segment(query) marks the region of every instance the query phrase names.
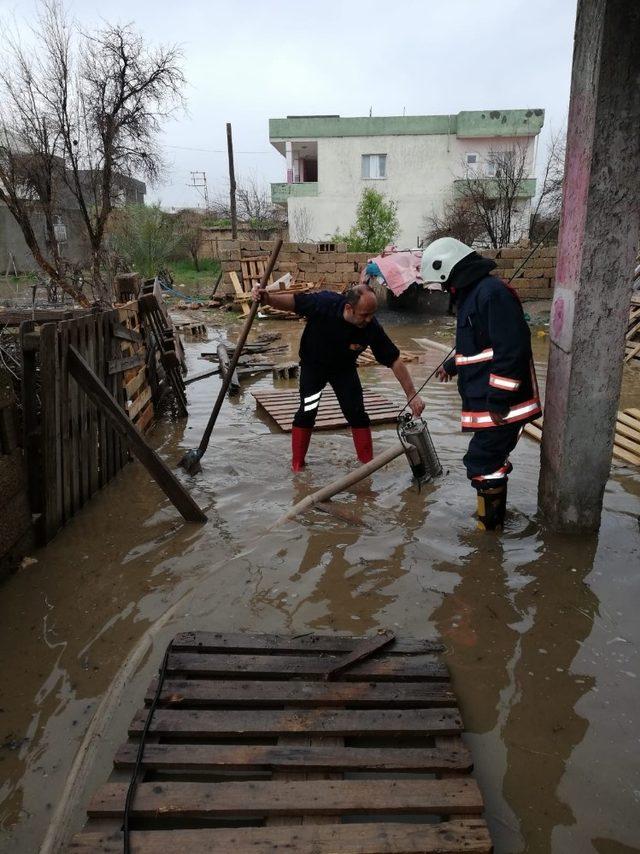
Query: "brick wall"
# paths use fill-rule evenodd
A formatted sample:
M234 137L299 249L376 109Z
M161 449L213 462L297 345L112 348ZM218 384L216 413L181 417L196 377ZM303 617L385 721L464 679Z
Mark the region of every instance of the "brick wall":
M553 295L553 290L555 278L556 246L542 247L536 250L512 283L523 301L535 299L551 299ZM496 272L503 278L508 280L519 267L527 257L531 249L516 247L497 250L483 250L482 254L495 259L498 266Z
M275 268L274 279L288 272L299 282L321 283L326 289L341 290L350 283L358 281L361 268L367 261L370 255L366 253L347 253L345 244L334 244L334 251L321 252L318 244L284 243ZM237 241L219 241L218 257L222 264L223 278L221 285L223 292L233 292L229 272L235 271L241 279L241 259L269 256L274 242L239 240Z
M284 243L275 270L274 279L289 271L298 282L321 283L326 289L343 290L348 284L358 281L360 271L370 257L368 253L347 253L345 244L331 244L336 248L332 251L320 251L321 244ZM551 298L554 284L556 251L556 246L537 249L513 283L523 300ZM271 241L230 240L218 242L218 256L223 269L222 292L233 293L229 272L234 270L241 279L241 259L269 256L273 245ZM527 256L531 249L516 247L497 250L482 250L485 256L495 258L498 265L497 273L508 280Z

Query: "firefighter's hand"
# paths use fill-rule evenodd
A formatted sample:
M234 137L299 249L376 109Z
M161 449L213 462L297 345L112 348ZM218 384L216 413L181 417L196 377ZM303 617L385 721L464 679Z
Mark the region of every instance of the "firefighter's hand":
M440 382L449 382L452 378L450 374L445 370L443 366L440 366L437 370L436 374Z
M489 414L495 426L501 426L506 425L507 421L505 417L499 413L493 411L489 411Z
M252 292L253 299L261 303L264 303L266 298L266 288L261 288L259 281L253 285Z
M416 418L420 417L425 408L425 403L419 395L417 395L410 401L409 406L414 417Z

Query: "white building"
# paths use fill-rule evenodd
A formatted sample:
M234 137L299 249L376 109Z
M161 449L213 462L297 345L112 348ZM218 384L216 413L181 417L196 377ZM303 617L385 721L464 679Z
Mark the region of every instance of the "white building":
M287 183L272 184L272 201L287 206L291 241L326 241L338 231L345 234L355 222L356 209L364 187L374 187L397 203L400 233L396 243L401 248L414 247L425 232L425 218L442 213L444 205L455 197L457 183L470 169L490 182L493 172L492 153L517 148L526 154L527 179L522 181L518 207L519 220L511 239L518 239L521 226L526 222L535 190L535 143L544 121L543 109L461 112L455 115L376 117L299 116L271 119L269 123L270 142L286 159Z

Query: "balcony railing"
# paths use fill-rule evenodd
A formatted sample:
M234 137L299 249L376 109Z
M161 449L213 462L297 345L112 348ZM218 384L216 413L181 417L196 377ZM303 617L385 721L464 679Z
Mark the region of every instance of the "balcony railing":
M318 195L318 182L304 182L300 183L271 183L271 197L273 203L285 203L290 196L301 197L312 197Z

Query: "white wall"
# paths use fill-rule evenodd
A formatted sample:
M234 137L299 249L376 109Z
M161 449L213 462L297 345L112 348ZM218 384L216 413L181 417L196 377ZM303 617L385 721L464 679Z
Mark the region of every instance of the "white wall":
M413 136L396 136L355 137L318 139L318 197L290 197L288 203L290 238L296 241L296 211L304 209L312 224L312 240L325 241L337 231L346 232L354 224L356 208L364 187L371 186L397 202L400 233L397 242L400 248L415 247L418 236L424 236L424 217L442 212L443 205L453 197L453 180L463 176L466 152L478 152L482 168L491 151L508 149L518 144L527 147L529 174L533 175L534 138L502 139L459 139L455 136L437 135ZM361 158L363 154L387 154L386 179L361 179Z

